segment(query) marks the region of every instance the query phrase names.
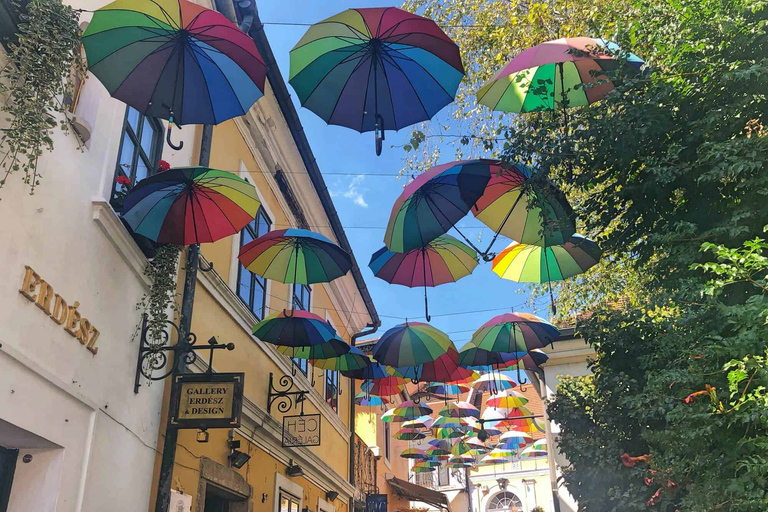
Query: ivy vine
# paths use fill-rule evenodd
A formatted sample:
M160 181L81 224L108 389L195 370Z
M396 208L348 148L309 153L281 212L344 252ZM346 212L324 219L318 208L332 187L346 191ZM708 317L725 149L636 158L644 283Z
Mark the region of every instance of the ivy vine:
M54 145L51 132L58 124L65 132L69 129L65 114L67 108L61 99L74 88L69 78L75 73L83 74L86 68L81 52L79 13L59 0L30 0L24 10L17 1L12 5L21 12L17 41L9 44L8 61L0 71L0 93L8 96L1 109L9 126L1 131L0 142L0 189L11 173L23 172L23 182L28 185L32 194L39 183L38 160L45 150L52 151Z
M178 309L176 285L176 277L181 246L169 244L164 244L159 246L155 255L146 265L144 273L152 282L149 292L145 294L137 304L136 309L148 317L147 343L162 345L167 341L168 314ZM136 329L138 334L140 326Z

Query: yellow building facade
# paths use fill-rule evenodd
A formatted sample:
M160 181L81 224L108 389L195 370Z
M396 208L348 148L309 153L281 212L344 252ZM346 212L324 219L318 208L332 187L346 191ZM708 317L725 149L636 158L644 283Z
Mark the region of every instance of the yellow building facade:
M180 430L172 479L171 509L201 512L308 512L348 512L353 506L356 490L352 482L354 386L351 380L304 363L298 364L251 334L253 326L265 315L294 307L311 311L331 323L341 338L352 343L354 334L378 325L378 318L356 263L352 272L334 282L303 287L256 279L240 266L237 257L241 244L266 231L298 227L321 233L351 252L283 82L257 17L250 32L269 67L266 93L245 116L214 126L209 167L236 173L254 185L262 204L251 232L200 247L204 265L213 264L213 271L199 272L190 330L202 341L214 336L220 343L235 343L234 351L217 351L212 366L216 373L245 372L241 428L208 430L206 440L197 430ZM282 447L283 415L320 414L320 441L318 446ZM281 399L269 404L270 383L282 389L280 379L287 375L292 381L292 391L308 391L300 405L289 399L290 411L278 407ZM240 468L233 464L230 457L234 448L250 458ZM193 372L207 371L207 357L201 357L188 369ZM171 384L166 385L162 425L166 425ZM198 126L194 154L199 153L203 130ZM157 454L153 481L159 480L161 455ZM149 508L153 511L158 492L156 485ZM162 445L166 429L161 427L157 445ZM178 278L179 294L184 280L183 267Z

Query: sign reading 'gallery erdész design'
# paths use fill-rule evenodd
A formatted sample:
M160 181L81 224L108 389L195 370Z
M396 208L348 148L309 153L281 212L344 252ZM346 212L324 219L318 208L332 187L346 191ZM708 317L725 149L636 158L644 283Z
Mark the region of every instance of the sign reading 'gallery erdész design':
M235 428L240 427L242 404L244 373L204 373L200 374L186 374L174 376L171 406L170 425L177 428L205 429L210 428Z

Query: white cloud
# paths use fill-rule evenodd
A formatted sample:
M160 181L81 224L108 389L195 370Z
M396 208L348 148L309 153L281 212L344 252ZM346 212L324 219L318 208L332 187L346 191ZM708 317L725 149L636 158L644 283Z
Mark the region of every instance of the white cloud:
M360 207L367 208L368 204L365 200L363 193L367 190L361 187L365 177L364 175L357 175L348 182L346 190L335 190L330 192L332 197L340 196L351 201Z

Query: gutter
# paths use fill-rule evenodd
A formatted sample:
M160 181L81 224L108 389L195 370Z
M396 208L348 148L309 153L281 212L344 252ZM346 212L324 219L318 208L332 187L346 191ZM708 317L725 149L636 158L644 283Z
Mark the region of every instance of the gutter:
M250 0L246 6L240 7L245 1L234 6L241 20L241 25L253 39L267 67L267 77L311 180L330 222L330 226L341 247L352 257L352 275L364 302L367 311L372 321L372 326L376 329L380 326L381 322L338 215L309 143L285 82L281 74L268 41L254 1ZM218 0L217 4L226 2Z

